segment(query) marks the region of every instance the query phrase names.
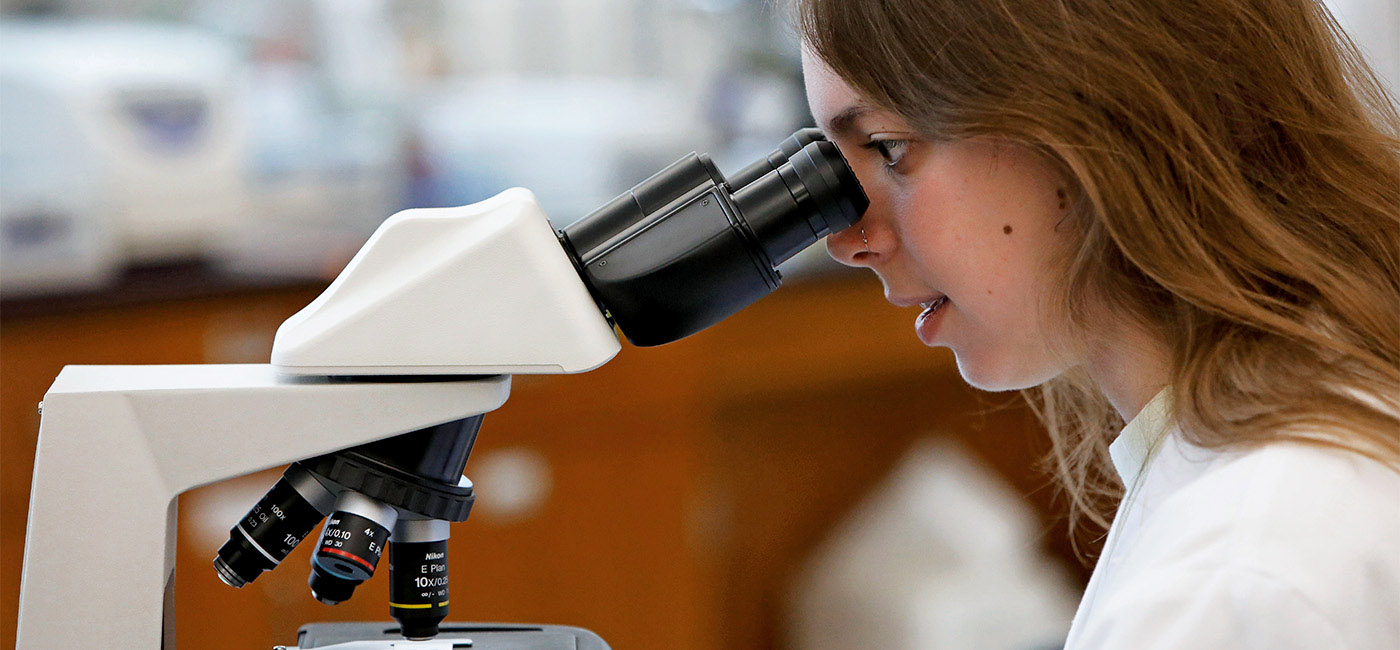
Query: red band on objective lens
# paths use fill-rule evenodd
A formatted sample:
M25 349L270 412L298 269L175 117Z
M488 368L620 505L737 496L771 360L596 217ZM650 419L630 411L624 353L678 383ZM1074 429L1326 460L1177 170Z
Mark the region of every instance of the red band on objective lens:
M375 571L375 567L367 561L353 554L338 549L322 547L318 552L325 553L331 553L345 557L355 561L359 563L371 572Z

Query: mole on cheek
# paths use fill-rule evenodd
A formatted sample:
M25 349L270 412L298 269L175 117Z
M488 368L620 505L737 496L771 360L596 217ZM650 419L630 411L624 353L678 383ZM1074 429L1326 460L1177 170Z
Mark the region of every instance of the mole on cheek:
M1008 235L1012 233L1012 226L1006 224L1003 228L1003 232Z

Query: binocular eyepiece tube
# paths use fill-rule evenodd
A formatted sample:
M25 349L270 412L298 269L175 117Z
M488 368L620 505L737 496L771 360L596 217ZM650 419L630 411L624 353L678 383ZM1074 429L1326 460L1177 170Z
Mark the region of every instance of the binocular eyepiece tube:
M820 238L853 225L868 207L868 199L839 150L815 129L802 129L786 140L780 148L727 180L706 155L690 154L563 230L558 233L591 293L629 341L638 346L658 345L681 339L718 322L778 288L781 278L776 267Z

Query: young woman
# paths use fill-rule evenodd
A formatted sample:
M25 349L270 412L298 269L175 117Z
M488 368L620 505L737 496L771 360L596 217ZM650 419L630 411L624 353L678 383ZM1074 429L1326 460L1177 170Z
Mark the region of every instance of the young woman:
M951 347L966 381L986 390L1027 389L1054 442L1053 463L1076 512L1106 526L1112 502L1119 506L1068 638L1070 648L1400 648L1400 124L1394 103L1325 9L1308 0L796 0L809 102L817 121L847 157L872 201L860 223L827 239L836 260L876 271L896 306L923 306L914 329L925 345Z

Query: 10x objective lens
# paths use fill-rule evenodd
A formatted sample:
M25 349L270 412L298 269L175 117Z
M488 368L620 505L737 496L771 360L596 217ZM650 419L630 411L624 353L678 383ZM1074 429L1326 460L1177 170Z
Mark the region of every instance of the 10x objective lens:
M324 517L322 509L328 506L331 498L330 493L298 465L293 465L230 531L230 539L219 550L214 562L216 572L222 581L234 587L240 587L255 580L263 572L275 568Z
M447 541L449 530L448 522L440 520L400 520L389 548L390 614L400 625L402 635L409 640L425 640L437 636L441 621L448 615L449 595L448 550Z

